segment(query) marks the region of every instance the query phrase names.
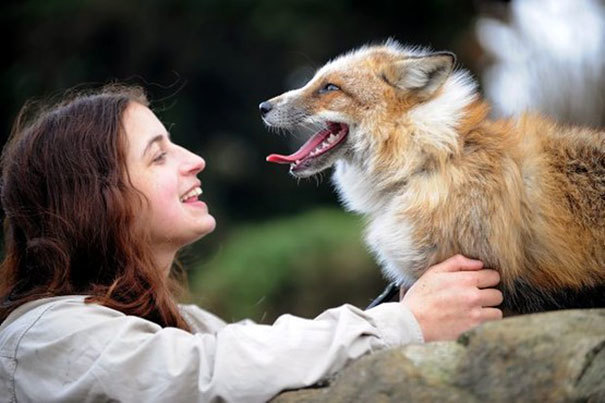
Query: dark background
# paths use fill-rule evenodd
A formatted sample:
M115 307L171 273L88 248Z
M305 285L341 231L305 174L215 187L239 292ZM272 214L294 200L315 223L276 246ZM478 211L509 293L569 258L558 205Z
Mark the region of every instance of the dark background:
M205 199L219 224L215 233L185 250L181 260L191 273L192 300L232 320L247 316L264 322L285 311L311 316L332 305L347 302L362 305L379 292L383 282L378 269L361 242L361 220L341 211L328 179L295 181L287 173L287 167L267 164L263 158L271 152L287 153L293 150L286 137L267 132L258 115L258 103L305 82L319 66L346 50L392 37L404 43L457 52L459 63L475 72L481 61L472 37L473 22L477 12L477 2L456 0L394 1L313 0L281 1L210 0L188 1L29 0L1 3L0 24L5 34L0 83L0 113L2 144L7 139L14 116L27 99L53 97L74 86L97 86L116 80L144 86L149 92L153 107L170 131L174 141L204 156L208 168L201 174Z

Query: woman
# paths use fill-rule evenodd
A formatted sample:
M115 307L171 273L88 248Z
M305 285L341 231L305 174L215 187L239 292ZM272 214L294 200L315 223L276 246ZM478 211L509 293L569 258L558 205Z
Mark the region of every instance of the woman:
M327 311L311 321L284 314L271 326L245 322L228 324L195 306L177 306L178 271L172 266L177 250L213 231L216 222L201 199L201 183L196 177L205 167L204 159L172 143L164 126L150 110L144 94L139 88L112 86L91 94L81 94L28 118L22 111L2 156L1 200L5 215L5 258L0 269L0 393L13 401L83 401L106 400L129 401L265 401L281 391L311 385L342 368L349 361L373 350L415 342L451 339L481 322L500 318L501 293L493 288L500 280L496 271L483 269L480 262L457 256L430 269L406 294L400 303L386 303L365 311L347 305Z

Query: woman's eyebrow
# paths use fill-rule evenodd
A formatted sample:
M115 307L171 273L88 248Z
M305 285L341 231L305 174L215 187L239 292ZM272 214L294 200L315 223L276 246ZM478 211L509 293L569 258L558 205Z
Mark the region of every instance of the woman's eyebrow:
M153 144L157 142L161 142L164 138L170 139L170 134L168 133L164 133L166 134L159 134L150 139L147 144L142 154L143 158Z

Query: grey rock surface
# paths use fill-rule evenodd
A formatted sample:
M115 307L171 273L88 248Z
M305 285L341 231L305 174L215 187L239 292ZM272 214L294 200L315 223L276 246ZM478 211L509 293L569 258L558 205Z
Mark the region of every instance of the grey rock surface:
M559 311L513 317L496 322L490 322L462 335L457 341L428 343L386 350L367 355L349 365L322 387L285 392L272 401L282 403L329 402L605 402L605 309Z

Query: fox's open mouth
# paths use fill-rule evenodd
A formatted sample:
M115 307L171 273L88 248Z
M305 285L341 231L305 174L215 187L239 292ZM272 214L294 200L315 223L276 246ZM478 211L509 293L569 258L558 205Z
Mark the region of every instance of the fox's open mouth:
M298 168L308 165L308 162L334 150L346 139L349 131L349 126L343 123L327 122L327 127L315 134L308 140L294 153L286 156L277 154L271 154L265 159L268 161L283 164L292 164L290 169L294 171Z

